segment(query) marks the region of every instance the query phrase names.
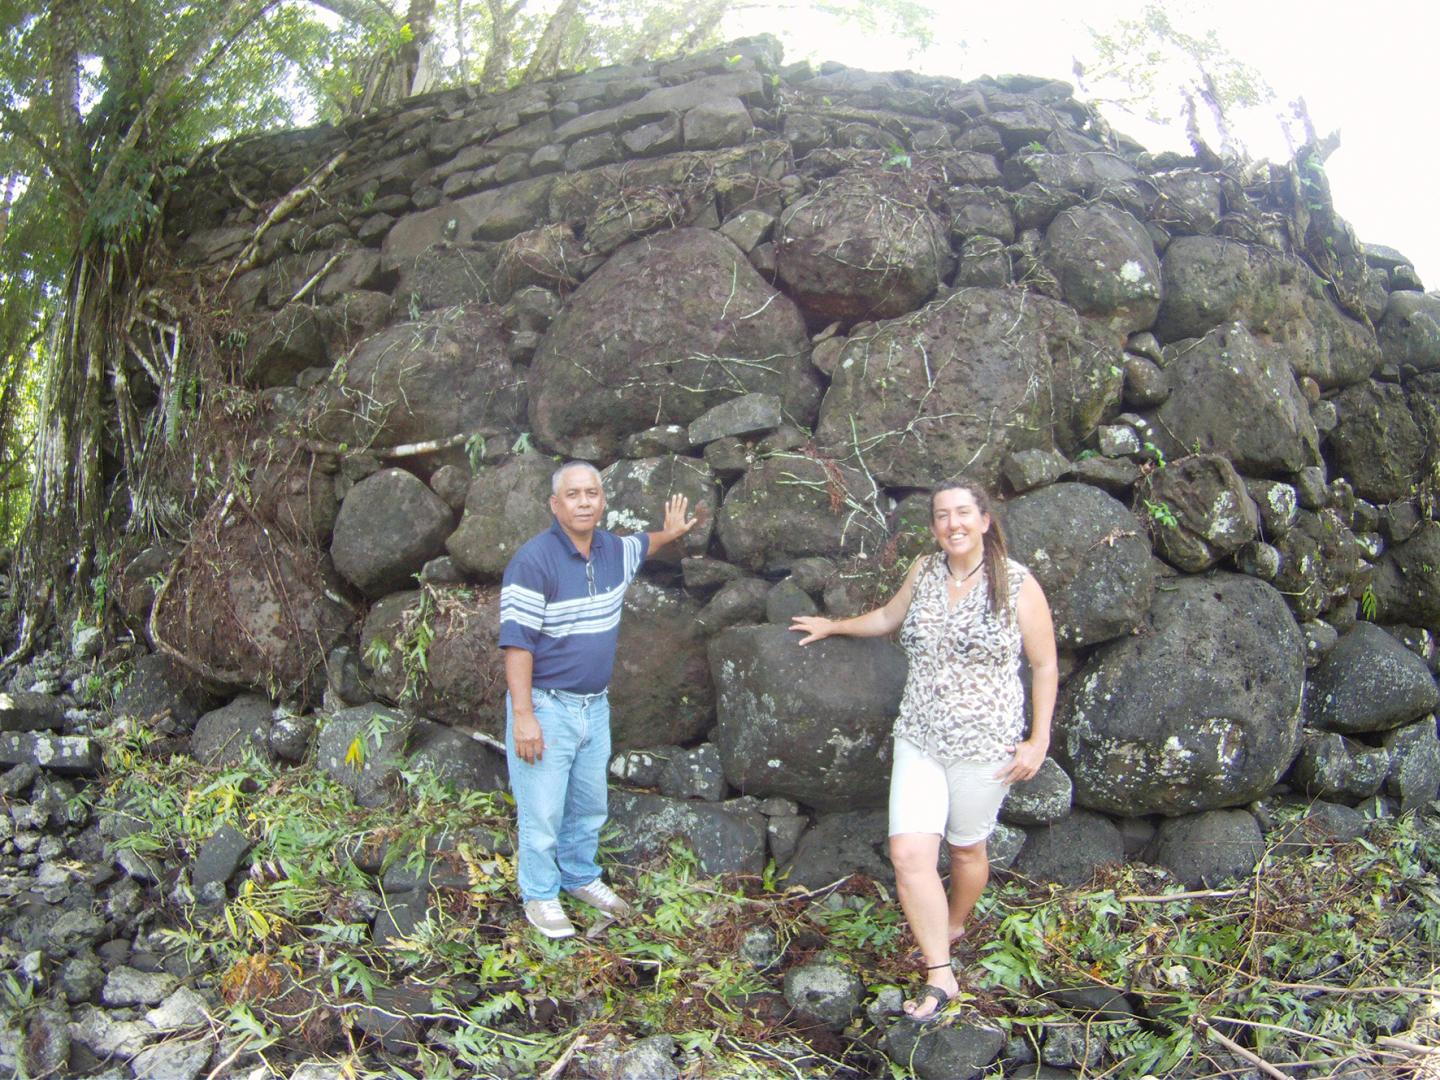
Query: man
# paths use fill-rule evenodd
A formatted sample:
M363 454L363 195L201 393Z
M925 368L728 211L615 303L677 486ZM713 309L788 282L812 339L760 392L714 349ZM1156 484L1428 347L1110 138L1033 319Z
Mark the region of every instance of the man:
M499 645L504 649L507 686L507 759L518 815L519 887L527 920L548 938L564 938L576 933L558 898L562 890L617 919L630 915L631 908L602 880L596 858L600 831L607 817L607 772L610 749L609 706L606 691L613 667L624 592L648 553L688 533L695 523L683 494L668 499L661 531L622 537L598 528L606 504L599 473L591 464L569 462L553 473L550 506L555 519L550 529L525 543L509 562L503 578Z

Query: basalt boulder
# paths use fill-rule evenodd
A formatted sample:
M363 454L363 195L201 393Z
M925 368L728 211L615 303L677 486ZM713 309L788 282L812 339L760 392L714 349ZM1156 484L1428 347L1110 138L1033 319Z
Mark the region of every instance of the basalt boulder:
M1123 815L1154 813L1174 815L1244 804L1262 795L1287 770L1299 745L1304 640L1279 593L1255 578L1219 573L1212 576L1177 579L1158 592L1141 633L1101 647L1065 684L1057 710L1053 752L1073 778L1077 805Z
M821 409L816 441L836 456L864 466L882 485L925 488L962 472L993 485L1008 453L1032 449L1076 451L1110 406L1119 401L1123 383L1123 356L1117 345L1063 304L1017 290L964 288L909 315L857 331L845 343Z
M818 324L889 318L914 310L930 298L954 266L946 227L928 206L929 180L922 172L907 170L855 170L824 181L817 190L789 205L777 223L776 265L782 287Z
M697 620L700 605L683 590L664 587L642 579L634 582L627 591L620 626L615 667L610 687L612 741L613 749L689 743L707 733L714 723L715 701L703 635Z
M1160 307L1162 289L1160 262L1150 235L1137 219L1124 211L1103 203L1069 209L1059 214L1046 230L1043 259L1058 280L1063 298L1081 314L1090 317L1123 340L1129 333L1150 328Z
M787 797L823 811L880 805L888 789L890 733L906 675L906 660L896 645L879 639L830 638L801 648L796 634L780 626L731 627L710 641L710 666L717 693L717 726L715 738L730 784L744 794Z
M719 487L713 472L702 460L668 455L635 460L621 459L603 471L602 480L606 498L606 509L602 524L605 529L625 533L635 533L660 530L668 500L675 495L686 495L689 513L697 523L683 538L652 553L649 558L673 564L686 556L702 556L708 550L720 502Z
M1386 730L1398 727L1434 710L1440 703L1440 691L1425 662L1379 626L1368 622L1359 622L1343 635L1309 675L1307 719L1313 726L1348 734Z
M465 509L458 527L445 541L445 548L458 567L465 573L484 580L498 580L515 552L532 537L550 527L553 519L549 506L551 478L557 463L541 454L526 453L517 455L494 467L482 467L473 478L466 496Z
M1058 483L1012 499L1003 505L1003 521L1011 556L1028 567L1043 588L1052 610L1057 641L1065 648L1087 647L1128 632L1141 622L1149 608L1153 590L1153 565L1148 540L1138 520L1124 505L1097 488L1082 484Z
M742 252L717 232L694 228L674 230L627 245L582 284L547 330L530 370L530 425L540 443L570 457L611 459L624 437L662 423L686 424L725 399L752 391L776 394L789 414L805 425L812 421L819 394L815 373L809 365L804 322L794 304L776 292L758 275Z
M1405 498L1414 491L1421 477L1429 443L1410 409L1405 391L1396 384L1369 380L1347 388L1333 399L1338 416L1338 425L1329 437L1338 471L1348 479L1359 497L1377 503L1386 503Z
M1136 489L1137 504L1147 512L1158 551L1170 564L1191 573L1205 570L1258 536L1259 511L1234 467L1225 458L1212 454L1196 454L1174 461L1144 477Z

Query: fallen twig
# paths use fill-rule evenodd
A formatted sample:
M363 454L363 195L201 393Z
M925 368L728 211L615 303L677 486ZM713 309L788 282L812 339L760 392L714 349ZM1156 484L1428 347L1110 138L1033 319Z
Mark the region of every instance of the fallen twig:
M1284 1073L1249 1050L1243 1047L1214 1028L1205 1017L1197 1015L1192 1018L1192 1023L1208 1037L1258 1069L1265 1074L1277 1080L1291 1080Z

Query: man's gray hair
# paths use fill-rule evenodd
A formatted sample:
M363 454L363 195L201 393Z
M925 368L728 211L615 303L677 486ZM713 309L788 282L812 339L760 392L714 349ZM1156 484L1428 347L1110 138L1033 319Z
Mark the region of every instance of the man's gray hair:
M591 463L580 461L570 461L560 466L552 475L552 495L559 495L563 475L567 472L574 469L582 469L592 474L598 484L601 483L601 475L598 469Z

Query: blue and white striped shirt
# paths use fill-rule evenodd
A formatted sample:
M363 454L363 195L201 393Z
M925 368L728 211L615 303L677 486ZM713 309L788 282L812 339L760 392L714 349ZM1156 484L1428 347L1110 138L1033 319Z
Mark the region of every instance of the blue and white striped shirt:
M593 534L590 558L587 562L558 523L525 543L511 559L504 573L501 593L499 646L524 648L534 656L533 687L582 693L597 693L608 686L613 668L624 593L648 553L648 535L642 534L621 537L598 528Z

